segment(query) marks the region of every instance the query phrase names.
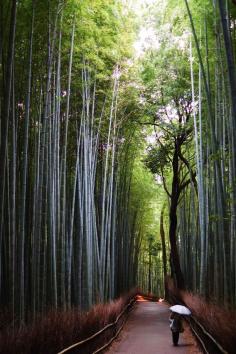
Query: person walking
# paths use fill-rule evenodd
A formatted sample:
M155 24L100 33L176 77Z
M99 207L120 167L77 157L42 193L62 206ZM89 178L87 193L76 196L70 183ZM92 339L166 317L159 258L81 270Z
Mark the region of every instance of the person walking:
M177 313L173 312L170 315L169 319L170 323L170 327L172 334L173 345L176 346L178 345L179 338L179 334L183 332L184 330L182 322L181 315Z
M184 330L183 326L182 321L181 315L185 315L187 316L191 315L191 311L185 306L181 305L176 304L178 305L171 306L169 309L172 311L170 316L169 318L170 324L170 328L172 332L172 335L173 343L176 347L178 345L179 335L180 332L181 334Z

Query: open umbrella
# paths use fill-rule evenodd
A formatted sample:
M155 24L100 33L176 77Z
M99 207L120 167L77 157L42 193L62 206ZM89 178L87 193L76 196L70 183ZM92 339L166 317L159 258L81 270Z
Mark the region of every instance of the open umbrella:
M183 315L191 315L191 311L186 307L182 305L173 305L175 306L171 306L170 309L173 312Z

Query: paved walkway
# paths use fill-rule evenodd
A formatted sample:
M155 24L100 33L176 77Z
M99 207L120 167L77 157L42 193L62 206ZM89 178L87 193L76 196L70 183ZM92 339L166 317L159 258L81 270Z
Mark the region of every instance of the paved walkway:
M118 338L112 345L107 353L108 354L113 354L117 353L122 354L173 354L201 353L197 347L195 342L188 328L186 328L184 334L180 334L179 344L176 348L172 344L171 332L169 328L169 323L168 318L170 313L167 305L163 303L159 303L144 301L140 301L135 305L135 309L130 314L126 324Z

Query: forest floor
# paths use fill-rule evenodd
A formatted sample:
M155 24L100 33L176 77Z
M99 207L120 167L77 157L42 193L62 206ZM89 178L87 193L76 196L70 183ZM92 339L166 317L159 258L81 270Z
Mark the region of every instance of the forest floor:
M134 310L130 314L126 323L121 333L117 339L106 353L109 354L119 353L126 354L171 354L173 353L198 354L202 353L195 340L187 323L184 323L185 330L183 334L180 334L179 344L176 348L172 343L171 332L169 328L169 322L168 320L170 312L166 303L151 302L143 300L141 300L136 303Z

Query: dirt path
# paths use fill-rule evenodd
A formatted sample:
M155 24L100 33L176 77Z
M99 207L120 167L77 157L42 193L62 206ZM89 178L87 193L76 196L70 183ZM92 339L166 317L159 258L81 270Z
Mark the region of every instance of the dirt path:
M190 330L186 327L184 334L180 334L179 344L176 348L172 344L171 333L169 327L169 320L168 322L169 313L168 306L163 303L159 303L144 301L140 301L135 305L135 309L131 313L121 333L116 341L112 345L107 353L108 354L118 353L123 354L169 354L192 353L197 354L202 352L198 349L194 339L191 334Z

